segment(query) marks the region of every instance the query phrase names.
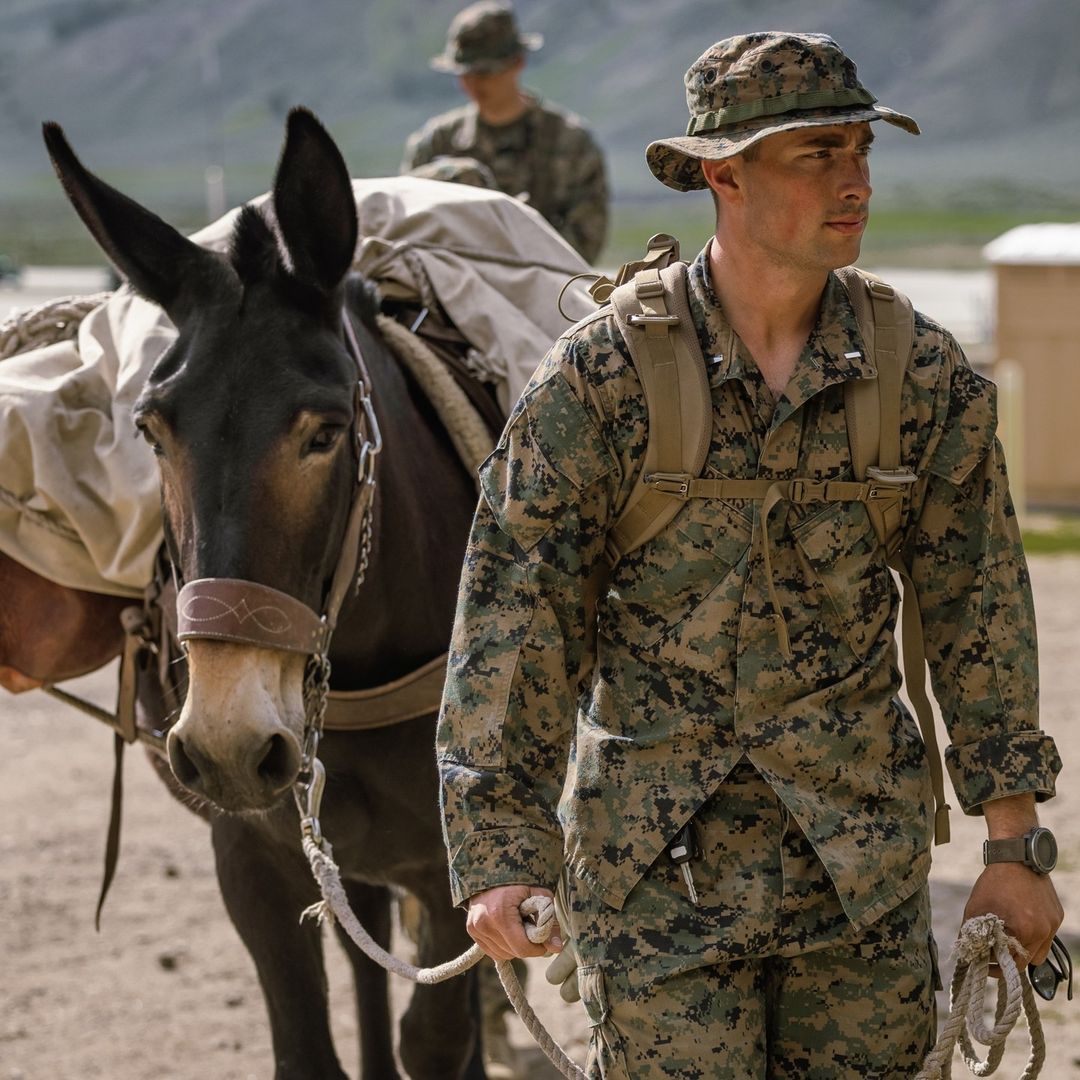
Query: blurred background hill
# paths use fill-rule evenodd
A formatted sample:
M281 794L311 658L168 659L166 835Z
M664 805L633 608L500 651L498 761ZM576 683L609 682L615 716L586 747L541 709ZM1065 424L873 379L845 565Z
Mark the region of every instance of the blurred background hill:
M875 213L863 253L918 265L960 266L977 264L979 245L1017 222L1080 219L1080 3L1070 0L567 0L517 0L522 28L545 34L545 48L530 58L526 85L587 117L606 151L616 203L614 235L602 262L613 263L637 250L649 233L665 227L693 246L709 232L712 205L706 194L678 196L654 182L641 151L650 139L680 133L687 122L681 74L713 40L754 29L818 30L832 34L857 61L862 78L884 104L917 117L925 134L917 141L891 128L881 131L874 152ZM339 142L354 176L396 173L405 136L430 116L462 102L454 79L427 68L462 0L5 0L0 9L0 252L20 262L94 262L100 258L63 200L42 148L40 123L59 120L88 165L183 228L195 229L208 219L206 167L223 168L224 202L229 207L268 188L288 108L305 103L321 117Z

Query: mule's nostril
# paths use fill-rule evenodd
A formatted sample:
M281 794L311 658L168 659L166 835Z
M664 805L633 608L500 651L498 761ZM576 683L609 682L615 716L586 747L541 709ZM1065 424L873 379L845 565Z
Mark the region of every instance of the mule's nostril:
M295 779L300 764L292 741L279 734L275 734L268 740L266 750L257 767L258 777L275 790L279 790L291 784Z
M196 790L201 786L201 774L197 764L189 755L180 736L174 733L168 738L167 749L171 769L177 780L185 787Z

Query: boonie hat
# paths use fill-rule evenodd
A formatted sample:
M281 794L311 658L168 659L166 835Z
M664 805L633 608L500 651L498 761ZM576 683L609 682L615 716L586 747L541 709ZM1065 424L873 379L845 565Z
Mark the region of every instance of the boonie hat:
M685 136L656 141L646 148L647 161L654 175L665 185L681 192L708 187L699 164L704 160L720 160L739 153L769 135L802 127L884 120L917 135L920 129L913 118L875 104L877 99L858 80L855 65L828 35L778 32L760 32L728 38L714 44L687 71L684 79L690 119Z
M493 74L503 69L518 56L527 51L533 51L541 47L544 38L540 34L519 32L515 16L510 7L492 0L481 0L460 11L450 25L443 53L431 59L430 65L433 69L454 74Z

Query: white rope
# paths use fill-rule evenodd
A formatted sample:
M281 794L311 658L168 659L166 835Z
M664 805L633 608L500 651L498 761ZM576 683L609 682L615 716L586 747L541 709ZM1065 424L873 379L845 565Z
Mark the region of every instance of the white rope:
M92 310L107 300L112 294L105 292L84 296L67 296L52 300L38 306L18 312L0 323L0 360L37 348L57 343L74 337L83 318Z
M1018 968L1012 953L1025 954L1018 942L1007 935L1003 921L995 915L983 915L969 920L962 926L954 950L956 966L950 990L950 1015L915 1080L950 1080L953 1051L958 1039L964 1061L973 1075L981 1077L993 1074L1001 1062L1006 1038L1012 1030L1022 1007L1028 1023L1031 1052L1020 1080L1036 1080L1045 1061L1045 1043L1040 1019L1030 984ZM983 1019L985 990L990 966L995 961L1000 967L994 1025L988 1029ZM972 1038L988 1047L989 1051L985 1060L979 1058L972 1044Z
M357 946L372 960L393 973L423 985L433 985L463 973L486 956L477 944L451 961L432 968L419 968L391 955L373 940L352 911L329 845L325 840L319 846L305 831L303 847L324 899L306 909L300 919L315 917L319 923L337 920ZM510 963L496 960L496 968L508 998L530 1033L552 1062L568 1080L587 1080L586 1075L565 1053L546 1030L527 1000ZM528 938L536 944L546 941L556 926L554 903L547 897L530 897L521 906Z

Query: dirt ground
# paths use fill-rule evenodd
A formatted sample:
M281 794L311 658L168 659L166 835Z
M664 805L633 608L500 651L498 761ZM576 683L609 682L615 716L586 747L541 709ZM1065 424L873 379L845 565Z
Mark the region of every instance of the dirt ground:
M112 739L103 727L38 692L16 698L0 695L0 1080L269 1080L273 1072L267 1024L252 964L229 923L217 890L206 826L167 795L138 751L129 753L122 857L99 935L93 931L93 912L100 876L112 767ZM1080 961L1080 797L1071 782L1080 749L1080 668L1075 659L1080 630L1080 556L1032 559L1040 629L1044 727L1055 736L1067 766L1057 798L1043 808L1042 820L1058 834L1062 855L1055 880L1068 912L1063 935ZM967 888L980 869L982 822L953 813L953 844L939 852L934 867L935 931L944 957L954 937ZM1069 1005L1062 994L1041 1009L1049 1047L1042 1080L1080 1080L1080 997ZM530 980L538 1010L573 1058L583 1062L586 1028L580 1006L565 1006L542 979L543 961L537 961ZM338 1050L347 1069L356 1068L355 1032L344 960L331 940L331 987ZM1026 1032L1021 1025L1013 1034L999 1075L1005 1080L1020 1076L1026 1059ZM519 1026L511 1032L536 1080L558 1077ZM77 687L107 705L116 691L111 670L81 680ZM399 1008L409 989L401 983L394 990ZM958 1059L955 1076L968 1075Z

